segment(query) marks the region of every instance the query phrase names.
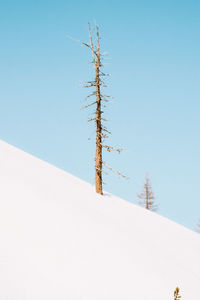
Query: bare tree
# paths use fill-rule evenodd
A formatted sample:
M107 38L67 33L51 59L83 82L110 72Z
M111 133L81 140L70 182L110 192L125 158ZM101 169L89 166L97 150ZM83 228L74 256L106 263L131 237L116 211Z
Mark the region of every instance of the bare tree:
M151 183L149 178L146 174L145 181L142 192L141 193L137 195L139 199L139 204L147 209L152 211L156 211L158 208L158 207L155 203L155 197L153 192L152 191Z
M179 287L175 287L177 288L174 290L174 300L178 300L182 297L179 295L179 291L180 291Z
M95 167L95 179L96 193L103 194L103 187L102 172L107 173L103 170L103 166L104 166L115 173L120 176L127 177L117 171L113 169L103 161L102 154L102 150L105 149L109 152L115 151L119 153L123 150L121 149L117 149L109 145L104 144L104 140L108 138L111 133L104 124L107 120L101 116L105 113L103 112L102 108L105 107L105 103L109 102L110 96L106 95L102 93L102 88L107 87L104 82L103 78L108 75L103 72L102 69L103 66L102 61L105 54L101 53L100 46L100 42L99 29L97 25L95 34L96 38L93 38L91 32L90 23L88 23L89 33L89 38L90 42L86 43L79 41L83 45L90 49L92 57L92 63L95 70L95 79L87 82L83 87L95 89L87 96L87 100L88 99L96 98L95 99L82 108L88 108L95 105L94 117L88 119L88 122L95 122L96 126L96 144Z

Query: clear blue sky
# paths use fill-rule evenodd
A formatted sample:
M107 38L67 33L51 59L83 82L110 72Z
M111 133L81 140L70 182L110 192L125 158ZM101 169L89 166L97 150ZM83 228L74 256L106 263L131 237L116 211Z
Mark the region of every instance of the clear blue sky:
M86 122L89 113L79 110L88 91L80 87L81 82L94 78L92 68L88 63L91 59L88 49L67 38L67 35L88 42L87 21L99 25L102 38L102 48L109 53L109 58L106 62L104 71L111 74L108 83L107 93L112 94L115 99L107 108L106 115L110 121L107 125L112 131L111 144L123 147L129 151L122 154L106 154L105 158L110 165L128 175L130 180L119 179L111 174L103 178L107 184L104 189L137 204L137 193L141 191L146 170L149 174L160 209L159 213L194 230L200 215L200 197L199 193L200 179L200 100L199 76L200 64L200 2L196 0L142 1L70 1L58 0L14 1L0 1L0 37L1 41L0 54L0 125L1 139L57 166L89 182L94 183L94 127Z

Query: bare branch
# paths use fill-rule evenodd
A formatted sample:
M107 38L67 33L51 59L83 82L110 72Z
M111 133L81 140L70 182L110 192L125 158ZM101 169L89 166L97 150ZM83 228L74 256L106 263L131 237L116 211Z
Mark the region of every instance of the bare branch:
M96 96L96 91L93 91L92 93L87 96L86 96L85 100L86 100L91 97L94 96Z
M101 171L106 175L107 175L109 174L102 169ZM96 167L95 169L99 171L100 171L100 169Z
M89 122L96 120L96 118L90 118L92 119L88 119L88 123Z
M108 122L108 120L104 118L101 118L102 121Z
M103 161L104 162L102 162L104 166L114 173L118 175L120 177L122 177L126 179L130 179L128 177L117 171L113 169Z
M108 145L101 144L102 146L102 147L106 148L108 152L114 151L120 153L124 150L122 149L118 149Z
M97 25L96 27L97 41L97 52L100 57L100 50L99 37L99 29Z
M102 126L102 130L105 132L106 132L111 135L111 132L109 131L108 130L105 126Z
M100 75L103 76L110 76L110 74L102 72L103 71L100 71Z
M103 138L105 139L109 137L109 136L101 132L102 133L100 133Z
M112 96L111 95L101 94L101 97L104 98L104 97L107 98L112 98Z
M97 103L96 102L95 100L93 103L87 105L82 107L81 110L85 109Z
M84 83L80 86L86 88L95 87L96 86L96 82L94 81L89 81Z
M95 54L93 44L91 33L90 24L88 21L89 36L90 40L90 48L92 52L93 61L94 67L95 65Z
M88 46L88 44L81 41L70 36L67 36L68 38L74 41L78 42L91 49L92 50L90 46L89 44Z

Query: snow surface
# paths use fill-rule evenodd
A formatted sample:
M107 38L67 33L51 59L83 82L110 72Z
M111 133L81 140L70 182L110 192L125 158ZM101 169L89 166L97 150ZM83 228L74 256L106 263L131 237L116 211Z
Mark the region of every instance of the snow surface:
M183 300L200 300L200 235L156 214L109 194L102 196L95 194L93 186L53 166L9 145L0 140L0 279L0 300L125 300L173 300L173 290L179 285Z

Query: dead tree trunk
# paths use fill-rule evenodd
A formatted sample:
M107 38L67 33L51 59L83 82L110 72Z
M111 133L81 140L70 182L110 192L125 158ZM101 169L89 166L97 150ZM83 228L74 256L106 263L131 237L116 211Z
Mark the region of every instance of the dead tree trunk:
M102 152L104 147L108 152L115 151L119 153L123 150L121 149L116 149L108 145L103 144L103 140L105 140L111 134L103 123L106 119L102 117L103 112L102 109L102 102L109 102L109 98L110 96L102 94L101 88L106 86L102 78L109 75L104 73L101 69L103 65L102 64L102 60L104 55L100 51L100 43L99 30L96 25L96 42L94 45L90 27L90 24L88 24L89 32L90 43L89 44L78 41L82 44L87 47L91 50L92 58L92 63L95 70L95 78L93 81L89 81L83 86L89 88L96 88L93 92L86 97L89 98L95 96L95 100L82 108L87 108L94 105L95 107L95 117L88 120L88 122L93 121L96 123L96 143L95 166L95 182L96 192L102 195L103 193L103 182L102 177L103 169L103 165L118 175L127 178L119 172L114 170L105 163L102 158Z
M103 194L102 181L102 133L101 114L101 101L100 82L99 74L100 58L99 53L97 53L97 64L95 64L96 72L96 80L95 78L96 84L96 146L95 165L95 180L96 192L100 194Z

